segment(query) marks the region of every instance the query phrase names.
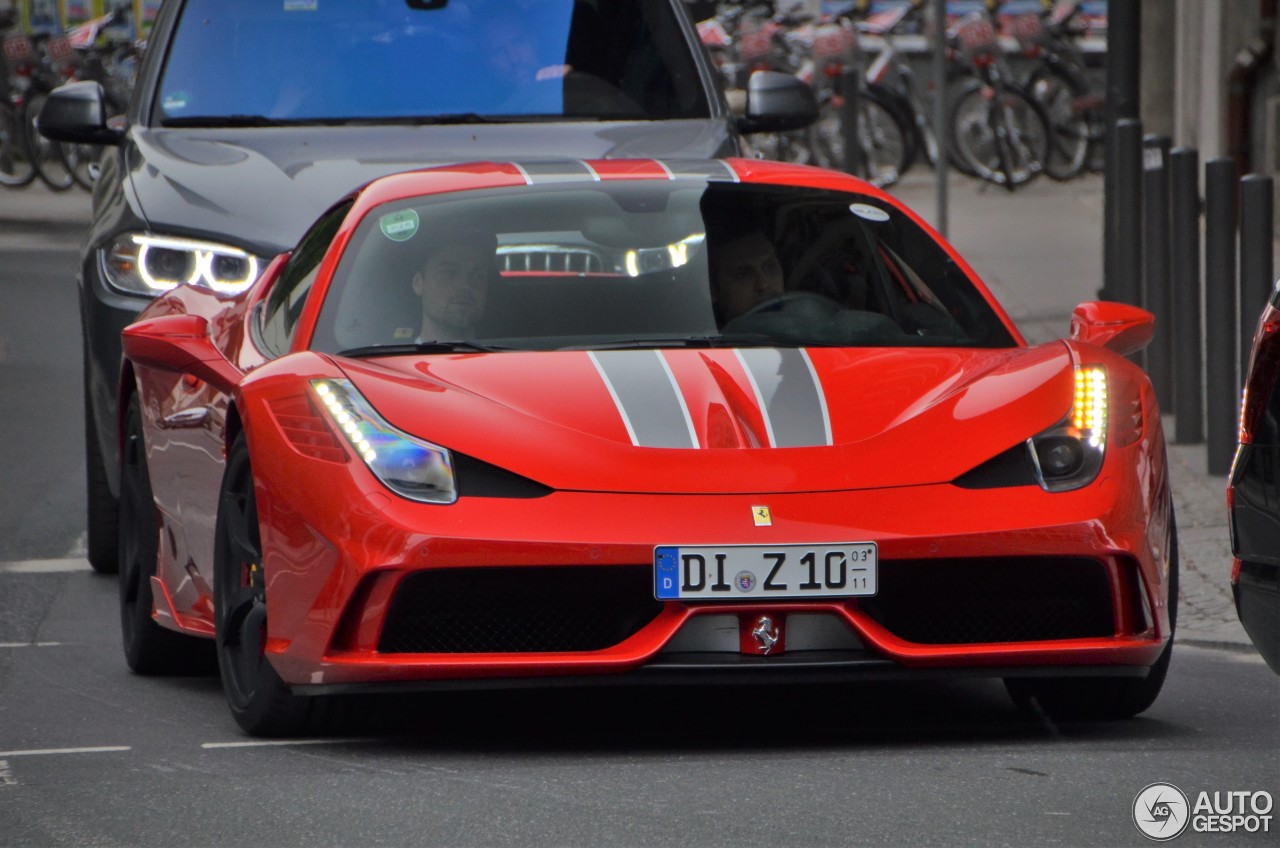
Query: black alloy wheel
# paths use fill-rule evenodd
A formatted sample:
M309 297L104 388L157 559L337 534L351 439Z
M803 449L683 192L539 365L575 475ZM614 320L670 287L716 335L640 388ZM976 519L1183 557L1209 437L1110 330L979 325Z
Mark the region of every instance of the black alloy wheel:
M219 500L214 559L214 590L217 658L224 692L235 721L249 734L267 736L291 736L318 728L329 699L294 696L265 656L268 608L254 480L246 438L241 432L229 453Z

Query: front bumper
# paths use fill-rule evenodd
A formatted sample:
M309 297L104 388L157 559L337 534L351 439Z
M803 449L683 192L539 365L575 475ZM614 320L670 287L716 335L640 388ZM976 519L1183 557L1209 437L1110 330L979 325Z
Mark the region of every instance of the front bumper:
M1124 491L1125 481L1104 479L1080 493L1050 494L1031 488L976 491L943 485L884 490L764 496L774 515L773 527L752 527L752 508L761 496L556 493L535 499L467 498L447 508L409 503L377 491L341 494L317 483L269 475L259 501L270 612L267 654L282 678L299 693L403 688L605 682L840 679L921 674L1003 676L1057 674L1145 674L1170 636L1168 609L1167 515ZM700 603L653 600L651 572L654 545L831 543L873 540L879 545L881 590L875 599ZM537 642L520 650L501 640L458 648L449 641L386 643L398 606L416 610L425 629L474 607L520 611L522 603L554 626L595 605L602 621L626 618L634 625L582 643ZM791 629L804 617L812 634L767 657L741 650L743 628L765 615ZM549 609L533 589L554 571L558 586L594 586ZM460 575L466 591L411 588L426 576ZM506 585L503 574L531 577L500 601L483 587ZM506 613L472 627L478 633L504 624ZM592 575L624 576L625 590ZM970 639L964 636L975 619L985 627ZM1065 623L1044 625L1042 620L1065 614Z

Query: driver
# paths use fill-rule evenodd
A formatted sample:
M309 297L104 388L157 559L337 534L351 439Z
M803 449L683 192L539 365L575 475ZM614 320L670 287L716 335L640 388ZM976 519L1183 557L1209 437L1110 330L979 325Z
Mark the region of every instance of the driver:
M784 274L772 241L759 229L748 229L737 234L714 240L709 244L712 301L717 310L722 326L742 315L753 307L784 292Z
M496 240L492 234L473 232L457 232L451 237L443 235L436 240L434 248L413 276L412 289L421 300L422 310L419 342L469 339L486 306L490 281L498 275L496 256Z

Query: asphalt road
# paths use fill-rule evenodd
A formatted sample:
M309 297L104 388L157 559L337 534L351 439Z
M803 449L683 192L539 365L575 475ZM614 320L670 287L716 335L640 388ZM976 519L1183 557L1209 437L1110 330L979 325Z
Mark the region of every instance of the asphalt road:
M1179 645L1163 696L1144 716L1122 723L1061 725L1016 712L997 682L868 683L841 688L476 693L362 702L351 725L327 738L279 744L243 737L226 710L215 675L151 680L130 675L120 653L115 584L83 566L83 471L79 341L73 284L74 242L37 232L14 240L11 227L0 241L0 846L95 845L815 845L1147 845L1132 821L1134 798L1149 783L1171 782L1188 794L1267 791L1280 798L1280 680L1252 653ZM1270 845L1280 843L1280 810L1271 810L1270 833L1183 833L1175 845Z

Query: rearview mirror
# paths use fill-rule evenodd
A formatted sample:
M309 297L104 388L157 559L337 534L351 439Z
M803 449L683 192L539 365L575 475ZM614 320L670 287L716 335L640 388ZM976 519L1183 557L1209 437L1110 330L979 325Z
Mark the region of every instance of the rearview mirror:
M1070 338L1076 341L1085 342L1103 347L1122 355L1126 355L1143 349L1153 338L1155 320L1153 314L1136 306L1116 302L1094 301L1079 304L1073 311L1070 324Z
M80 144L113 145L119 144L124 135L123 130L111 128L107 125L106 100L102 86L97 81L80 81L61 86L49 94L36 119L36 128L43 137L54 141Z
M744 133L767 132L780 132L804 128L814 122L818 115L817 101L812 88L805 82L790 74L772 71L755 71L749 79L746 98L745 115L737 119L739 130Z

